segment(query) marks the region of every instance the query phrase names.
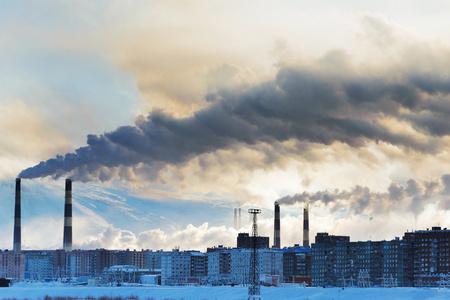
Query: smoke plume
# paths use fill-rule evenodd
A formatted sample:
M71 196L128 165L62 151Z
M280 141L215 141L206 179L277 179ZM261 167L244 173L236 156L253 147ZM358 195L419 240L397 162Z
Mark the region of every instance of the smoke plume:
M102 173L113 167L131 167L143 164L157 169L167 164L180 164L196 156L235 146L255 145L259 143L281 142L292 139L307 142L329 145L337 141L357 148L371 141L382 142L421 152L431 152L440 150L435 138L450 134L450 103L447 99L450 92L450 81L426 74L407 74L392 76L362 76L353 74L341 75L325 74L319 71L284 68L279 71L275 79L250 88L222 91L208 97L211 105L187 118L175 118L159 111L137 119L134 126L125 126L101 135L87 135L87 146L76 149L74 153L59 155L22 171L18 176L26 178L69 175L76 180L102 179ZM383 123L384 118L392 118L410 124L417 134L394 131Z
M356 186L352 189L348 191L337 190L327 191L320 191L312 193L305 192L298 194L283 197L277 200L278 204L289 205L306 202L313 203L318 203L330 206L335 211L344 209L352 213L359 214L364 213L371 214L375 214L387 212L392 209L410 211L417 215L421 212L426 204L436 203L444 210L450 209L450 203L449 199L450 193L450 174L442 175L439 180L423 182L418 182L412 179L409 180L403 185L392 183L386 192L375 192L366 187Z

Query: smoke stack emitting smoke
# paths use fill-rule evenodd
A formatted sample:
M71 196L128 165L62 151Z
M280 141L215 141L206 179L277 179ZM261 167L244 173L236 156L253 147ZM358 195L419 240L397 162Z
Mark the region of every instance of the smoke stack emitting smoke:
M278 202L275 202L274 205L274 248L281 248L281 241L280 222L280 207Z
M392 183L385 192L371 191L368 187L356 186L349 190L328 190L313 192L305 192L293 195L282 197L276 201L281 205L292 205L298 203L308 203L308 205L320 205L327 206L333 211L342 210L352 214L366 214L375 215L387 212L394 208L412 212L416 217L423 209L425 204L436 204L445 209L450 209L450 174L446 174L441 176L438 180L420 182L412 179L403 184Z
M294 140L328 145L339 141L354 147L359 147L373 141L385 143L424 152L436 151L439 146L431 139L419 140L410 135L392 131L381 122L387 117L398 118L420 131L427 132L433 137L446 136L450 133L434 126L428 122L432 116L440 117L440 103L446 105L445 95L450 94L447 82L432 74L405 74L394 78L382 73L379 77L359 77L353 73L339 76L311 70L299 70L285 68L280 70L274 80L244 90L224 91L209 97L215 99L209 106L189 117L178 119L157 111L144 118L139 118L133 126L124 126L103 135L87 135L87 146L76 149L74 153L59 155L22 171L18 177L27 178L51 176L56 178L68 174L71 178L84 181L95 180L108 180L115 176L127 176L127 172L119 172L113 168L134 167L144 164L155 170L166 164L181 164L199 155L239 145L277 144L289 140ZM429 116L424 121L423 115ZM433 102L434 106L426 105Z
M308 202L305 202L304 204L303 217L303 246L305 247L309 247L309 207Z
M15 185L15 200L14 221L14 226L13 247L13 251L21 251L21 180L20 178L16 178Z
M71 179L66 179L65 184L65 194L64 217L64 221L63 244L63 249L66 251L71 251L72 249L72 183Z

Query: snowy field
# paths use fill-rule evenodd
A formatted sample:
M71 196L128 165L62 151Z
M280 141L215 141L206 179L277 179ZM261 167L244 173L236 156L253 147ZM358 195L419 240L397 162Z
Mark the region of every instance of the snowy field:
M93 297L127 297L134 296L140 299L169 300L195 300L209 299L226 300L242 300L247 299L247 288L243 287L78 287L56 286L36 286L23 285L7 288L0 288L0 299L42 299L47 295L53 297L78 297L82 298L90 296ZM352 288L343 289L335 288L313 288L291 287L278 287L276 288L262 288L262 293L263 299L322 300L334 300L343 299L347 300L358 299L382 300L395 299L407 299L422 300L427 299L446 300L450 299L450 289L424 288L364 288L366 289Z

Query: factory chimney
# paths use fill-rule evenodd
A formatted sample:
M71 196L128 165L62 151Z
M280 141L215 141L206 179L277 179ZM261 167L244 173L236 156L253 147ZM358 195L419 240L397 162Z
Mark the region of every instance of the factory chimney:
M21 251L21 180L20 178L16 178L15 187L15 201L14 222L14 232L13 251Z
M63 249L66 251L71 251L72 249L72 183L71 179L66 179L65 184L65 196L64 217L64 221L63 244Z
M242 224L241 223L241 208L238 208L238 220L237 225L238 223L238 229L241 228Z
M309 247L309 203L307 202L304 203L303 224L303 246L305 247Z
M281 248L280 231L280 207L278 202L276 201L274 205L274 243L273 247L276 248Z

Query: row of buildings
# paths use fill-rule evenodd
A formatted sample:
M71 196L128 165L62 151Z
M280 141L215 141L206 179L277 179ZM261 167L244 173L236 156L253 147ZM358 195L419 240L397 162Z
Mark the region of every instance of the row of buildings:
M350 241L349 236L337 236L326 233L318 233L311 247L294 246L285 248L269 247L269 239L265 237L258 237L259 272L262 284L275 285L282 283L302 283L315 286L358 286L362 287L375 286L438 286L450 278L450 230L434 227L429 230L406 232L403 237L388 241ZM237 247L229 248L221 246L208 248L206 252L174 250L170 251L132 250L114 250L98 249L94 250L6 251L0 252L0 277L10 278L16 280L83 280L94 279L98 282L110 284L122 281L138 282L141 275L157 276L158 280L153 282L165 285L196 284L227 285L247 284L249 280L251 248L251 237L242 232L237 239Z
M317 286L434 286L444 283L450 276L450 232L447 228L434 227L430 229L411 232L406 232L402 239L397 238L390 241L367 241L350 242L349 236L335 236L324 233L318 233L312 246L312 283Z

